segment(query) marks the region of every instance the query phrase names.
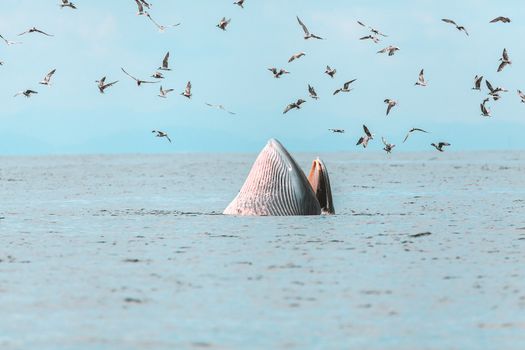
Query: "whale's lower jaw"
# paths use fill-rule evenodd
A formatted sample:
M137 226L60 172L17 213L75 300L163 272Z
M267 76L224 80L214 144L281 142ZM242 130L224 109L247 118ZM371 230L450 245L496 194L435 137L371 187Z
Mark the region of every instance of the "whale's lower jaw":
M260 153L239 193L222 213L228 215L253 216L283 216L306 215L320 215L323 211L319 201L308 179L288 152L277 140L272 139ZM330 193L330 205L333 212ZM326 182L323 177L322 184ZM326 199L325 192L322 192Z

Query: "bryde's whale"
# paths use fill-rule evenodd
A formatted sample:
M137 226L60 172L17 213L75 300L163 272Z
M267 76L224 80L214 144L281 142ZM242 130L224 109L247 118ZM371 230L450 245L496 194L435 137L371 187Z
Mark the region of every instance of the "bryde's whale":
M229 215L252 216L282 216L305 215L335 214L327 169L323 162L318 158L313 161L308 179L289 153L280 142L274 139L270 139L257 158L243 186L237 195L224 211L223 214Z

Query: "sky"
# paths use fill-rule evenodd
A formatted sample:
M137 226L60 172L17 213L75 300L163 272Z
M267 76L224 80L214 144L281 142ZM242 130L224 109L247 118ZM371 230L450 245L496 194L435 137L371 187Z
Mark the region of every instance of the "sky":
M269 138L277 138L292 151L323 152L334 151L367 152L382 149L381 136L397 146L395 151L431 151L430 142L449 141L451 151L525 149L525 108L516 93L517 89L525 90L525 47L521 42L525 29L525 5L524 1L452 0L431 1L427 0L334 0L327 2L312 0L246 0L244 10L232 4L234 0L204 0L200 1L152 0L151 16L162 24L182 22L180 26L160 33L146 17L138 15L134 0L75 0L78 10L60 9L58 0L4 0L0 17L0 32L6 39L23 41L21 45L0 45L0 104L0 155L43 154L218 152L258 152ZM138 77L146 78L153 74L167 51L171 54L171 70L162 82L163 87L176 89L166 100L157 97L159 84L136 87L135 83L121 72L121 67ZM488 102L494 118L481 118L479 105L488 91L471 91L475 74L483 75L495 85L509 89L499 102ZM369 33L356 20L377 28L389 36L377 44L357 39ZM355 146L365 123L376 136L366 151ZM95 81L103 76L120 82L103 94L99 94ZM305 40L295 16L300 17L310 30L327 40ZM513 64L500 73L496 72L503 48L507 48ZM356 79L352 93L331 96L334 90L350 79ZM284 107L299 98L307 100L302 109L283 114ZM470 37L442 22L441 18L451 18L468 29ZM33 25L55 36L47 37L36 34L16 36ZM404 134L412 127L423 128L431 133L414 135L403 145ZM292 73L280 79L273 79L268 67L284 68ZM430 84L425 88L413 86L422 67ZM50 88L37 83L53 68L57 70ZM398 99L399 104L386 118L384 98ZM392 57L375 53L389 44L401 49ZM180 95L189 79L193 86L193 98L189 100ZM512 18L511 24L489 24L490 19L502 15ZM215 26L223 16L233 19L224 33ZM150 130L167 131L174 143L154 137ZM12 96L17 92L29 88L40 93L30 98ZM206 106L205 102L222 105L238 114L232 115ZM320 98L317 102L308 97L307 84L315 86ZM327 64L338 70L334 80L323 73ZM291 55L302 50L307 55L291 63L286 62ZM332 134L328 128L345 128L346 134Z

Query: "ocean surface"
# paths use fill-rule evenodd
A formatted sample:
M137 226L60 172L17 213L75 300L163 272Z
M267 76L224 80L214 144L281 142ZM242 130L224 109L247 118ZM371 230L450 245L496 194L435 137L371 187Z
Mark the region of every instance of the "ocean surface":
M525 349L525 152L440 153L436 152L383 154L362 151L321 155L329 170L337 215L309 217L228 217L220 214L240 188L257 154L215 155L198 154L19 157L0 157L0 349L46 350L145 349ZM306 171L316 154L294 154Z

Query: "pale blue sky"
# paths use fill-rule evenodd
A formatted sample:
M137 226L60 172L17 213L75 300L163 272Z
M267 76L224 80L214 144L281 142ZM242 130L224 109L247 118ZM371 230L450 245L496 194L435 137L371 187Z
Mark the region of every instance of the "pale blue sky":
M293 151L364 151L354 146L364 122L378 137L369 145L373 151L381 148L380 136L398 145L397 151L430 150L430 142L445 140L453 144L452 150L525 148L525 103L521 105L515 89L525 90L525 48L521 43L525 29L525 3L521 1L501 1L475 0L447 1L335 0L327 2L308 0L247 0L244 10L232 4L233 0L193 1L153 0L152 16L160 23L182 22L181 26L160 34L146 17L137 16L134 0L76 0L78 10L60 9L57 0L3 0L0 18L0 33L9 39L23 41L22 45L10 46L0 45L0 57L5 63L0 69L0 98L2 107L0 133L0 154L232 151L258 151L270 137L277 138ZM177 89L166 101L157 97L158 85L138 87L119 70L121 66L137 76L149 77L159 65L166 51L170 51L173 70L162 83L164 87ZM486 94L470 90L475 74L483 74L494 84L511 90L498 102L489 102L494 117L486 120L480 116L479 104ZM355 23L357 19L378 28L390 36L378 44L358 40L367 31ZM300 16L313 33L326 37L324 41L305 41L295 18ZM94 81L104 75L120 82L104 95L99 94ZM514 62L501 73L496 73L499 58L505 46ZM410 127L426 128L433 134L415 136L405 144L400 143ZM302 110L282 114L285 105L301 97L308 101ZM351 94L331 95L344 81L358 78ZM440 18L451 18L468 27L470 38L442 22ZM32 26L54 34L53 39L34 34L19 37L15 35ZM284 67L293 73L277 80L265 69L272 66ZM394 57L379 55L375 52L391 43L402 48ZM52 67L57 69L51 89L37 84ZM205 106L204 102L221 103L238 114L234 117ZM151 135L152 128L167 131L173 139L172 145ZM413 85L421 68L425 68L428 88L418 88ZM29 99L12 97L18 90L34 88L40 93ZM384 98L399 99L399 105L385 118ZM194 97L190 101L179 95L188 80L192 80ZM233 19L225 33L214 26L223 15ZM512 24L488 24L489 20L500 15L512 17ZM314 85L321 98L318 102L307 98L308 83ZM327 63L338 70L333 81L323 73ZM290 64L286 60L297 51L306 51L306 56ZM346 135L331 134L327 128L345 128Z

